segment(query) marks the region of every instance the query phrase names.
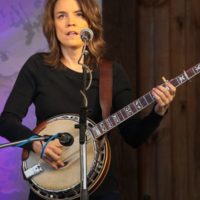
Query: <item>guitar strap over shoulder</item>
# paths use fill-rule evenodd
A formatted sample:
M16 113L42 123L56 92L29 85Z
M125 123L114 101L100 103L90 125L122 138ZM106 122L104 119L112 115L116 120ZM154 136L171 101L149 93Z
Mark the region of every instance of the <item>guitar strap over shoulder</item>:
M112 89L113 85L112 66L113 63L111 61L104 59L102 59L99 66L100 73L99 84L99 98L100 104L102 111L102 115L103 119L104 119L110 115L110 113L112 105Z

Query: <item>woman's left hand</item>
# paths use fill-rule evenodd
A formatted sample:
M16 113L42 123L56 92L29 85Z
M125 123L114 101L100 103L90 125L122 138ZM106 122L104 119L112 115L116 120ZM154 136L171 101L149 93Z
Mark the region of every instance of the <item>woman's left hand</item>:
M173 100L175 96L176 90L176 88L169 82L167 81L163 84L165 85L160 85L155 88L152 89L152 94L154 97L157 103L155 107L155 112L160 115L163 116L166 112L170 104Z

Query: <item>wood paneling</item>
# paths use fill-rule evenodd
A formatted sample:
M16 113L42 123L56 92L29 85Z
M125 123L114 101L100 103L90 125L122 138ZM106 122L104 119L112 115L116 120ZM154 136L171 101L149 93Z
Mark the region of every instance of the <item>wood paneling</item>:
M160 2L140 1L138 12L138 18L139 22L138 27L138 36L139 40L138 45L139 60L139 72L140 91L143 93L156 85L161 83L161 77L164 76L168 79L170 77L169 60L170 55L169 46L170 31L169 26L169 2L165 1ZM140 175L140 198L144 200L146 196L150 199L172 199L169 195L171 192L171 171L169 170L171 167L170 157L171 153L170 144L171 138L169 134L168 135L170 121L169 117L166 117L159 130L162 134L155 133L154 137L142 148L140 150L140 169L139 167ZM143 163L147 160L149 160L148 164ZM145 55L149 55L145 57L143 51L146 51ZM143 80L150 82L146 84ZM148 63L152 63L149 67Z
M130 0L126 1L118 0L103 0L105 35L109 45L113 47L109 49L109 56L116 59L124 65L137 92L137 95L142 95L158 84L162 83L161 77L164 76L168 79L173 78L187 69L200 61L200 0ZM136 162L136 157L132 151L119 139L120 148L114 149L115 153L120 153L121 159L126 152L123 148L128 148L128 153L126 157L134 155L128 163L128 171L136 180L131 182L128 190L124 189L124 199L155 200L200 200L200 125L199 121L200 109L198 105L200 101L200 75L177 89L176 97L160 127L145 144L140 147L138 151L138 166L130 162ZM125 182L130 180L120 174L123 188ZM122 173L127 176L126 166L123 166ZM147 108L142 114L143 115L149 112L151 108ZM118 169L120 169L122 161L118 159ZM132 188L133 192L128 191Z
M133 88L137 87L136 86L136 44L135 40L136 36L135 23L136 11L136 5L135 1L131 0L126 0L126 4L122 1L105 0L103 3L103 18L105 34L105 38L107 43L108 48L107 53L107 58L115 60L122 64L127 72L131 81ZM137 156L136 151L133 151L122 139L116 129L109 137L111 142L112 156L112 161L116 168L117 179L118 179L120 185L119 186L123 195L123 200L137 199L138 191ZM137 91L134 89L135 93Z
M199 121L200 109L198 105L200 98L200 91L199 87L200 83L200 77L196 77L192 82L187 85L187 106L188 110L187 115L187 122L188 144L188 162L187 160L188 167L189 195L189 199L194 200L199 200L200 198L199 185L200 187L200 125ZM187 33L186 38L187 36L187 49L186 51L187 65L193 65L200 61L200 16L199 11L200 5L200 1L196 0L192 0L187 3Z

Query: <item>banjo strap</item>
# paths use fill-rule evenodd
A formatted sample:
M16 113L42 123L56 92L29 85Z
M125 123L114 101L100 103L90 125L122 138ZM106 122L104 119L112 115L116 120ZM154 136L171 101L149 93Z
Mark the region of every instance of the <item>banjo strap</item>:
M99 89L99 96L100 104L102 111L102 115L103 119L104 119L110 115L110 113L112 105L112 87L113 83L112 76L112 64L114 64L110 61L105 59L102 59L100 63L100 72Z

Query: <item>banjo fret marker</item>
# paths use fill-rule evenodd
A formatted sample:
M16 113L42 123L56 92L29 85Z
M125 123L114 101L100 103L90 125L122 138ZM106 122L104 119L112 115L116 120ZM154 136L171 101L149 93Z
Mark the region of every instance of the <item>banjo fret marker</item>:
M120 122L119 115L118 117L117 113L116 113L111 116L113 120L115 123L115 124L119 124Z
M105 119L105 121L109 129L109 130L113 128L112 121L111 123L110 118L106 118L108 119Z
M134 104L138 111L139 111L143 108L141 103L140 102L139 100L140 99L136 100L135 99Z
M133 112L130 106L129 105L125 107L124 108L123 110L125 111L127 118L133 115Z
M99 123L100 129L101 129L103 133L107 132L108 130L104 122L100 122L102 123Z

